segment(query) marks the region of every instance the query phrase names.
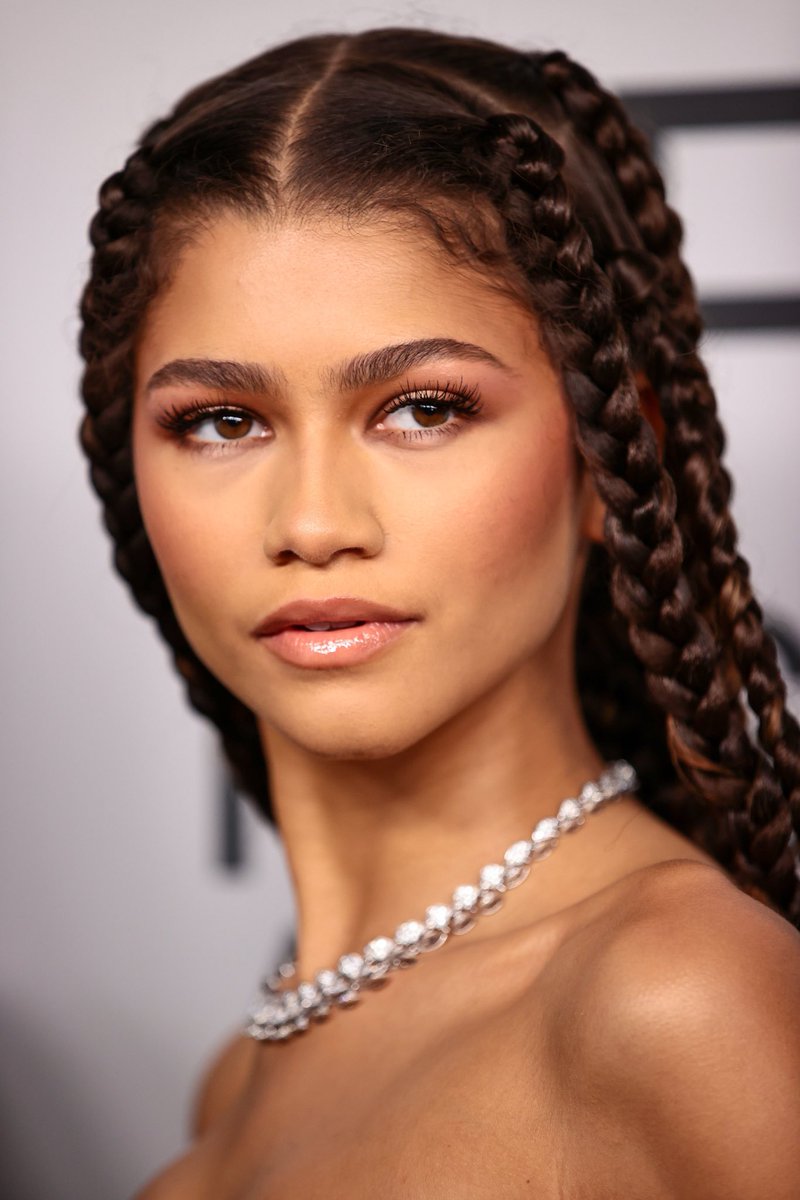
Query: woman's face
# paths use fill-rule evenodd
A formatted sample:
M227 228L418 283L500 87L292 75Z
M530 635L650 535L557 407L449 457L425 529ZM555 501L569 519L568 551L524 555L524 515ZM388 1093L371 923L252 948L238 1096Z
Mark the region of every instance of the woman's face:
M582 535L596 516L596 500L578 473L568 414L558 378L538 344L534 320L475 273L460 268L421 234L375 223L346 227L324 222L271 226L225 215L185 251L168 289L152 305L138 350L134 435L135 474L144 521L180 625L206 666L270 728L323 757L375 757L400 752L521 673L543 694L568 679L569 664L551 652L568 617ZM271 614L289 604L334 599L341 604L331 612L279 614L284 632L266 633ZM360 620L365 624L339 632L286 630L286 625ZM368 611L367 603L390 608L401 621Z

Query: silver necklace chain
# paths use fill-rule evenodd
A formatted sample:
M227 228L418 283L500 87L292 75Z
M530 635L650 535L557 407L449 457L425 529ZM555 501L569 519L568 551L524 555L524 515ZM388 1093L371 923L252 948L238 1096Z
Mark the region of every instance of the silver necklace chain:
M283 1041L327 1017L334 1007L351 1007L361 998L365 989L382 983L390 972L414 964L420 956L443 946L451 934L462 935L472 929L479 917L499 910L507 891L519 885L529 875L531 866L551 854L563 834L582 826L588 814L638 787L639 779L632 765L622 758L608 766L597 780L585 783L577 796L563 799L556 816L540 820L529 838L515 842L504 852L503 861L488 864L480 870L477 884L460 885L453 891L450 903L428 906L423 921L409 920L398 925L393 937L378 936L366 944L361 953L348 953L339 958L336 968L319 971L313 980L284 987L296 974L296 963L286 961L261 983L259 999L248 1014L243 1031L258 1041Z

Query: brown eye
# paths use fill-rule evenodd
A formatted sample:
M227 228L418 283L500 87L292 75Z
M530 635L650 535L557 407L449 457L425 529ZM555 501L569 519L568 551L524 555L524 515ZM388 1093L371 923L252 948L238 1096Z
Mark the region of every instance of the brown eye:
M481 411L481 403L476 388L467 388L462 381L458 389L436 385L423 389L409 388L389 402L377 426L381 432L387 431L407 441L435 440L445 435L457 433Z
M213 417L213 424L217 433L226 440L236 440L245 436L250 432L253 426L253 421L251 417L242 414L226 413Z
M252 444L270 439L271 432L267 424L256 415L244 409L219 405L214 406L196 402L184 408L169 408L155 419L180 445L197 449L220 448L225 444L241 443Z
M387 414L383 421L384 426L404 433L442 427L452 423L452 417L456 406L452 404L419 400L415 402L406 402L399 405Z
M413 414L416 421L420 426L427 427L433 427L445 423L449 410L441 405L425 404L418 404L410 407L409 411Z
M190 418L186 433L188 439L197 444L215 444L240 442L250 442L266 437L266 430L259 420L245 411L229 410L207 411L205 416L197 414Z

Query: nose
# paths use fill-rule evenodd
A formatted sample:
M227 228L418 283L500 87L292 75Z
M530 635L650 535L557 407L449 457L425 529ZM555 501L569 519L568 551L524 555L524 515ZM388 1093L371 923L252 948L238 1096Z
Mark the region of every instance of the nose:
M263 543L265 555L278 566L296 559L323 567L336 557L347 554L368 558L377 555L384 545L385 536L375 505L375 482L364 456L338 442L333 444L320 439L301 447L285 447L279 463L273 460L269 476L267 514Z

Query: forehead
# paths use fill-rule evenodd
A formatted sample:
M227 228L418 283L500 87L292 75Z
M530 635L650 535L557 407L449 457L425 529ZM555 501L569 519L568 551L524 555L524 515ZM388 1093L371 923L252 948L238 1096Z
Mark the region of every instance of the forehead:
M503 285L451 256L424 227L379 219L345 223L328 219L272 222L226 213L205 226L182 251L164 289L151 304L139 342L140 371L176 356L210 355L256 359L335 359L379 345L423 337L450 337L481 344L492 341L501 358L513 351L517 359L539 354L537 325L533 315L501 290Z

